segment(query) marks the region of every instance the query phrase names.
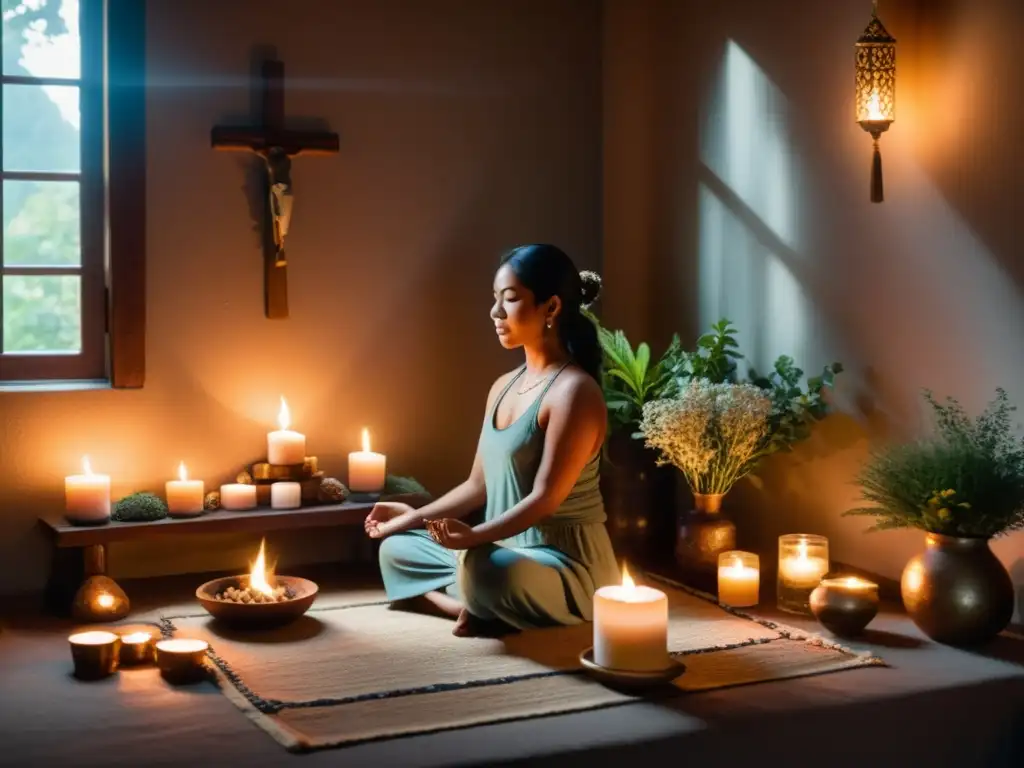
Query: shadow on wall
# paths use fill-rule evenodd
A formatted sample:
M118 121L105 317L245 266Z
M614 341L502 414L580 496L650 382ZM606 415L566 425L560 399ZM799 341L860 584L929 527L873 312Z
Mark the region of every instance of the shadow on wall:
M791 354L806 371L841 359L849 372L840 375L835 399L842 413L827 419L807 444L767 462L757 483L744 483L731 502L745 529L764 549L778 533L799 530L829 534L835 558L894 578L922 542L914 531L863 535L864 521L839 516L856 501L855 476L873 440L914 435L923 427L920 389L958 397L969 411L979 412L1001 384L1015 401L1024 402L1023 367L1017 346L1024 324L1018 281L1024 278L1024 264L1011 250L1017 227L1009 181L1020 176L1020 103L1008 106L1020 89L993 86L1021 55L1011 37L1010 15L1022 13L1006 0L991 0L982 11L958 3L957 23L943 73L981 91L973 100L950 105L936 81L917 72L928 27L913 14L929 17L927 7L886 21L900 42L901 91L897 123L884 144L887 202L881 206L868 203L869 141L853 120L852 44L866 22L862 8L840 8L826 19L818 4L796 3L788 35L779 37L770 17L777 9L745 1L712 12L702 30L722 43L691 48L691 56L718 57L718 70L692 61L690 70L708 71L697 163L670 183L698 187L694 261L700 326L726 315L741 327L741 343L755 368L764 369L780 354ZM985 116L984 149L971 136L934 130L940 115L958 125ZM1018 534L994 548L1007 565L1019 561L1024 538ZM808 40L798 58L789 40ZM934 95L921 96L917 90L932 81ZM672 249L686 254L691 246L681 239ZM1011 70L1020 78L1024 61Z

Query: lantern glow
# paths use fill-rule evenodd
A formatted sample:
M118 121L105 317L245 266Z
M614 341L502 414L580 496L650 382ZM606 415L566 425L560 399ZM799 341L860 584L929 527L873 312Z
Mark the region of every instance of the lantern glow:
M877 0L874 0L871 21L855 45L855 82L856 90L855 109L857 122L873 138L873 159L871 177L871 202L882 203L884 197L879 139L895 120L896 43L877 16Z

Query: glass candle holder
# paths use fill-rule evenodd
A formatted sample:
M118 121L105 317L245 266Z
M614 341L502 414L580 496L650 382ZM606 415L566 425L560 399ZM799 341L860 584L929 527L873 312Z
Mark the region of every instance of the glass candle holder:
M722 604L734 607L747 607L756 606L759 601L759 556L754 553L732 550L720 554L718 558L718 600Z
M879 605L879 594L877 584L857 577L824 578L810 596L810 608L816 619L828 630L840 637L853 636L862 632L877 614Z
M97 680L108 676L117 671L119 664L119 655L121 643L120 637L115 633L103 631L88 631L73 634L68 638L74 667L74 676L82 680Z
M811 534L788 534L779 536L777 588L777 605L779 609L791 613L810 614L810 595L829 570L828 540L823 536Z

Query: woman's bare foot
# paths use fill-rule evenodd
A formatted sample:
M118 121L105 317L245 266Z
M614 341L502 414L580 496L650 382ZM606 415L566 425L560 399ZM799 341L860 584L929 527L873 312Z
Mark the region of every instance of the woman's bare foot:
M515 628L499 620L483 620L472 615L467 610L463 609L456 620L456 624L452 631L453 635L460 637L478 637L495 638L515 632Z
M393 602L391 606L395 609L437 616L444 618L458 619L463 610L462 604L457 600L442 592L434 591L420 596Z

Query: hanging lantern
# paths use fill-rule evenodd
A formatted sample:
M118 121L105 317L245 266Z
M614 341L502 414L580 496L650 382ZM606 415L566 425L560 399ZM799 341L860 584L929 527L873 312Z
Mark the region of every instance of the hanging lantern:
M886 30L877 15L877 0L874 0L871 21L856 44L856 118L859 125L873 137L873 158L871 176L871 202L880 203L884 200L881 159L879 141L881 134L889 128L895 117L896 41Z

